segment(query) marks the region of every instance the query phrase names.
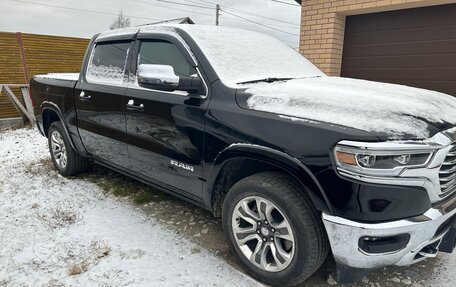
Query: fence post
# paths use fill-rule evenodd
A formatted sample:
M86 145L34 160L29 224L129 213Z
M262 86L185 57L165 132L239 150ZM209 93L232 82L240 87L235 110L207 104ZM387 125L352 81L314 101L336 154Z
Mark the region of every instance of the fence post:
M20 51L21 56L22 64L24 75L24 83L27 84L28 84L29 78L29 74L26 57L25 51L22 38L22 34L21 32L17 32L16 35L18 44ZM25 124L28 118L28 117L22 115Z
M29 78L29 73L26 58L25 50L23 45L22 34L21 32L17 32L16 34L17 40L19 46L21 57L24 74L25 84L28 84Z

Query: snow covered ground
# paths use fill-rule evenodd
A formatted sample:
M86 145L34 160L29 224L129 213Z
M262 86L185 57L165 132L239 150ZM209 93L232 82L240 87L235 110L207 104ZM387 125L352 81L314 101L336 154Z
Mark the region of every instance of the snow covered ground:
M99 186L89 181L80 179L69 179L59 176L48 162L47 140L34 129L20 129L12 131L0 131L0 286L261 286L257 282L237 270L208 251L197 249L195 244L172 231L168 230L155 220L149 218L129 204L103 193Z

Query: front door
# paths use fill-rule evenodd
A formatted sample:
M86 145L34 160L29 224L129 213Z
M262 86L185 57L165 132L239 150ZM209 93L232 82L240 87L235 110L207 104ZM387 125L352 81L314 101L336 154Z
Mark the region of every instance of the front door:
M129 167L129 159L126 142L126 125L123 100L126 90L126 84L124 84L124 75L126 68L126 61L131 42L129 41L113 42L97 43L92 52L84 80L79 82L75 90L75 97L77 113L78 128L84 145L88 152L96 158L109 162L122 167Z
M206 100L190 98L186 92L181 91L167 92L139 87L137 82L128 87L124 103L127 107L126 114L128 149L133 170L138 173L163 186L173 189L188 196L195 196L200 197L202 193L203 159L203 150L204 114L206 110ZM192 76L198 74L196 68L189 63L187 52L179 41L167 41L159 39L138 39L136 45L136 58L132 62L132 74L136 76L137 66L141 64L150 64L169 65L173 67L176 75Z

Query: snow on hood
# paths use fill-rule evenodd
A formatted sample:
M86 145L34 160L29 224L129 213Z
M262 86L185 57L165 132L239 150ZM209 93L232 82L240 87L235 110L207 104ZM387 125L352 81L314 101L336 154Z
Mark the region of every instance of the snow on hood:
M424 139L430 137L429 122L437 126L448 123L456 125L456 99L448 95L437 92L405 86L345 78L333 77L319 77L317 78L297 79L279 83L257 85L247 89L246 92L252 94L247 101L247 106L251 109L334 124L341 125L374 133L385 133L389 139L402 139L406 137L412 137L418 139Z

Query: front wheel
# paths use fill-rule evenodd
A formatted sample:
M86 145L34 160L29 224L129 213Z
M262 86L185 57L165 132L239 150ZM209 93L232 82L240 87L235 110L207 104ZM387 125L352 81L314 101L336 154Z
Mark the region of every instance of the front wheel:
M223 210L223 226L231 247L238 256L242 264L253 277L265 283L277 286L293 286L303 282L315 272L322 264L326 258L329 251L329 245L320 216L303 189L295 179L285 174L274 172L263 172L243 179L234 185L229 191L224 201Z
M49 129L48 136L49 150L54 164L60 174L64 176L70 176L75 175L87 169L89 165L88 159L81 156L73 149L66 134L61 122L57 121L52 123Z

